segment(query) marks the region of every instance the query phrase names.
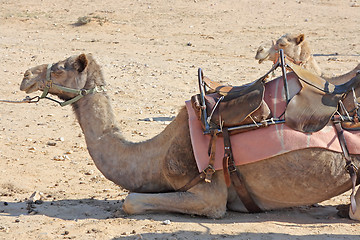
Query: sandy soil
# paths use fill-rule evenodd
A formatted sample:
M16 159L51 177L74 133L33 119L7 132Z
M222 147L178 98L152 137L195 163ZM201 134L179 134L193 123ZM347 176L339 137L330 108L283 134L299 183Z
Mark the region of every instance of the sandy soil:
M316 59L323 70L332 75L344 73L358 64L360 53L360 2L356 0L334 0L264 1L232 0L221 1L191 0L116 1L112 0L96 1L0 0L0 99L20 100L26 95L18 89L24 70L39 64L55 62L71 55L91 52L103 67L103 71L109 85L108 92L113 101L113 107L126 138L135 141L141 141L155 136L171 121L185 101L197 92L196 75L199 66L209 77L236 85L254 80L271 67L270 62L259 65L254 59L257 47L286 33L305 33L313 48ZM336 205L349 203L349 192L316 205L255 214L244 214L229 211L223 219L218 220L178 214L153 214L126 216L121 209L123 200L128 192L104 178L94 165L87 151L83 135L70 107L61 108L54 103L44 100L36 104L0 104L0 239L349 239L360 239L360 223L337 217ZM34 204L26 204L33 192L42 192L43 200ZM164 220L171 220L169 225L164 224Z

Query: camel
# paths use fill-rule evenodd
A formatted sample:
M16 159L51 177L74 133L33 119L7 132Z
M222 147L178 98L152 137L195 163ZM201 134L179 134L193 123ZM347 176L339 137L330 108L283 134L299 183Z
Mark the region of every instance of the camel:
M317 62L313 56L309 43L305 38L305 34L285 34L276 41L272 41L272 45L270 48L263 45L259 46L255 58L257 60L261 63L266 60L276 61L278 56L278 50L283 49L285 54L288 59L308 70L322 77L330 82L334 84L340 84L344 83L352 78L356 76L357 72L360 71L360 63L354 69L347 73L343 75L335 77L328 77L324 75L322 71Z
M70 101L80 95L79 99L71 104L84 135L88 150L96 166L106 178L130 191L122 206L125 213L130 214L139 214L151 212L173 212L203 216L211 218L220 218L224 216L227 209L234 211L247 212L233 186L227 187L224 178L223 171L215 171L211 183L202 181L186 191L176 191L199 175L194 156L189 131L188 114L186 108L182 107L174 120L159 134L151 139L141 142L130 142L123 137L120 128L116 123L109 98L104 88L106 84L100 67L91 54L81 54L50 65L45 64L34 67L26 71L20 87L21 90L30 93L40 90L57 96L65 101ZM314 148L300 150L287 153L261 161L241 166L239 170L246 181L247 186L257 205L264 211L289 207L314 204L338 195L350 189L352 185L348 175L344 170L344 161L342 153L334 152L323 149ZM351 217L360 221L360 191L357 191L356 198L358 203L357 210ZM356 156L352 156L354 164L359 165L360 161ZM47 84L49 78L52 82L51 86Z

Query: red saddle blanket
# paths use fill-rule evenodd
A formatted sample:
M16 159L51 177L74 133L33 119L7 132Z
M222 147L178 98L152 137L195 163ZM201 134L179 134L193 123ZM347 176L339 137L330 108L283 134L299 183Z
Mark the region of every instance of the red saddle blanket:
M263 160L275 156L296 150L308 148L322 148L338 152L342 152L337 136L336 131L331 122L321 130L313 133L303 133L292 129L283 124L278 124L237 134L230 136L234 158L236 165L241 165ZM186 101L186 105L189 117L189 126L192 144L193 149L199 172L203 171L207 167L209 162L208 149L210 139L210 135L204 135L200 122L195 114L190 101ZM284 110L286 106L282 81L281 78L266 83L265 94L264 98L274 116L279 116ZM360 154L360 131L344 131L344 133L350 154ZM222 170L222 159L224 155L224 147L222 137L218 137L216 144L216 154L214 166L216 170ZM294 94L299 91L296 88L300 89L298 81L293 74L288 74L288 79L289 85L293 90Z

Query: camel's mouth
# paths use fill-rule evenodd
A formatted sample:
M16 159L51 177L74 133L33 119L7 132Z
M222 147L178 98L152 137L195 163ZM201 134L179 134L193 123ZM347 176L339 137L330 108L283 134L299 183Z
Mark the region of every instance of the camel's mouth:
M269 58L269 54L267 55L263 58L260 58L258 61L259 65L260 64Z
M256 56L255 57L256 61L257 59L259 64L260 64L266 60L268 59L270 54L268 53L266 54L258 52Z
M24 78L20 86L20 90L22 91L25 91L26 93L30 93L34 92L38 90L38 87L36 82L30 83L29 80Z
M34 92L38 90L36 85L38 84L34 84L32 85L25 90L25 92L29 94L30 93Z

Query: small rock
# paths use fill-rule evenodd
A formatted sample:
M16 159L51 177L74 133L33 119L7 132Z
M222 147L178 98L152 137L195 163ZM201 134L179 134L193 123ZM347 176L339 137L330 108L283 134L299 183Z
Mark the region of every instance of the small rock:
M20 222L20 219L15 219L15 222L18 223Z
M50 146L56 146L56 142L48 142L47 145Z
M5 232L8 233L9 232L9 228L5 226L0 226L0 230L1 232Z
M27 202L32 202L36 203L38 201L43 201L44 197L44 194L42 192L36 191L29 197L29 198Z
M95 171L91 170L84 173L86 175L91 175L95 173L93 172Z
M53 160L57 161L61 161L70 160L70 158L66 155L61 155L63 156L57 155L59 156L54 156Z
M55 156L54 155L53 160L58 161L64 161L65 159L61 156L57 155L59 156Z
M29 211L29 215L36 215L38 212L34 210L30 210L32 211Z
M35 147L31 147L27 150L30 152L34 153L36 150L36 148Z
M64 142L65 141L64 137L60 137L59 139L58 137L58 141Z
M36 200L34 203L39 205L43 203L43 200Z
M165 220L164 222L163 220L163 225L170 225L171 223L171 221L169 220Z

